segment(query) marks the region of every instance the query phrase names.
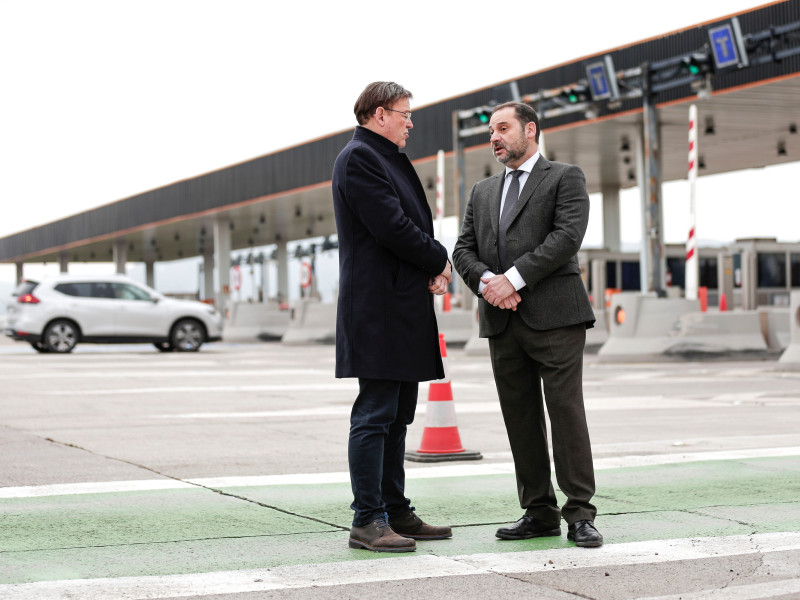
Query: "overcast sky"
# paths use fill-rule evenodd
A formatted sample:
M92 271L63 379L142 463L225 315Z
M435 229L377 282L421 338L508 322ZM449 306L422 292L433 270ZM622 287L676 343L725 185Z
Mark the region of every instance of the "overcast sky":
M0 0L0 237L157 187L354 126L353 102L365 85L374 80L395 80L413 91L415 107L606 50L764 4L741 0L674 0L660 5L656 16L642 0L489 3L484 0L369 2L283 2L259 0ZM753 173L700 177L698 191L698 237L725 240L746 236L772 236L787 240L800 239L795 221L774 218L774 212L791 199L796 204L798 164L769 169L773 188L764 190L764 171ZM682 183L665 188L665 238L668 243L685 240L688 192ZM622 242L635 243L641 235L636 191L623 195ZM731 203L736 198L749 202L758 196L769 218L737 217ZM601 216L594 206L587 243L601 244ZM733 217L720 220L720 207Z

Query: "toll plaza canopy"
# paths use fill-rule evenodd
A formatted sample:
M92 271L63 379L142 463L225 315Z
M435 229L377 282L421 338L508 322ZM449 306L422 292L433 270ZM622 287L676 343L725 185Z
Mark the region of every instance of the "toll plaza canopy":
M499 169L486 144L489 137L479 125L470 130L466 122L479 115L479 108L514 98L525 100L540 111L547 158L579 165L585 172L590 193L635 187L642 182L643 98L649 98L656 108L660 133L660 177L663 182L687 177L688 106L694 102L699 108L700 176L800 160L800 0L777 2L655 38L603 52L415 109L415 138L407 150L420 176L432 207L436 205L436 152L447 152L445 217L463 212L463 190ZM0 239L0 262L109 262L116 247L125 247L127 261L165 261L206 254L214 242L213 230L222 221L230 232L230 250L335 234L330 184L331 168L338 153L352 135L351 129L152 190ZM603 85L616 84L615 95L602 97L591 69L600 65ZM453 160L460 148L464 160ZM732 51L737 59L725 65Z

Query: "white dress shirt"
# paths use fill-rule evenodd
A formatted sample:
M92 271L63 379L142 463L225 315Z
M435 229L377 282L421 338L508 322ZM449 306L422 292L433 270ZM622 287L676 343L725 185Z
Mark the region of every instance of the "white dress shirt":
M519 184L520 194L532 169L541 154L537 151L516 170L524 171L519 177ZM513 264L504 274L517 291L526 285L524 280L516 268ZM514 169L506 167L505 173L505 177L500 208L500 215L502 216L508 189ZM482 278L492 277L496 274L488 270L482 274ZM487 283L481 282L478 289L479 293L483 291Z

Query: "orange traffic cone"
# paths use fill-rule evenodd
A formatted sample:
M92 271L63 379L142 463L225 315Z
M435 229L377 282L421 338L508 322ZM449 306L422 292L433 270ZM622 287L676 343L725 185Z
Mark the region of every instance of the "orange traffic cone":
M724 293L721 293L719 299L719 310L720 312L727 311L727 304L726 297Z
M477 460L482 458L481 452L465 450L462 445L456 422L456 418L451 383L447 361L447 355L444 334L439 333L440 350L445 370L445 378L430 383L426 413L426 423L419 449L415 452L405 452L405 459L417 462L433 462L463 460Z

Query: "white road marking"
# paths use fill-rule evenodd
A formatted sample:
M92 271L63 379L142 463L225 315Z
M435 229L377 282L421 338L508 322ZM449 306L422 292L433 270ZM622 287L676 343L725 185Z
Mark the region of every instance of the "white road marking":
M267 366L257 370L222 369L206 370L172 368L167 370L135 369L120 371L107 370L97 371L82 371L78 370L45 372L15 372L1 375L3 380L52 379L134 379L141 377L154 378L168 378L172 379L187 378L194 379L199 377L208 378L231 378L256 377L267 378L277 376L307 376L332 377L330 369L304 369ZM200 365L191 365L195 367Z
M707 538L692 538L611 544L595 549L569 548L497 554L492 553L443 557L431 555L386 557L378 562L361 560L330 563L306 564L247 570L174 575L47 581L33 583L0 585L0 596L6 600L64 600L79 597L85 600L142 600L332 586L438 577L484 575L498 573L531 573L547 571L648 564L662 564L679 561L780 552L800 549L800 540L795 532ZM773 582L726 588L720 598L742 600L792 593L800 588L800 579L783 580ZM684 598L708 598L697 592L679 595ZM671 600L679 596L666 596L657 600Z
M349 472L330 472L323 473L281 474L277 475L195 478L183 481L166 479L58 484L38 486L0 487L0 499L40 497L49 496L124 492L190 488L194 485L212 488L257 487L279 485L299 485L349 482ZM667 464L793 456L800 456L800 447L784 447L654 455L624 456L599 459L594 461L595 470L651 466ZM407 466L405 479L422 479L444 477L482 476L514 473L513 462L503 463L471 464L433 466Z

